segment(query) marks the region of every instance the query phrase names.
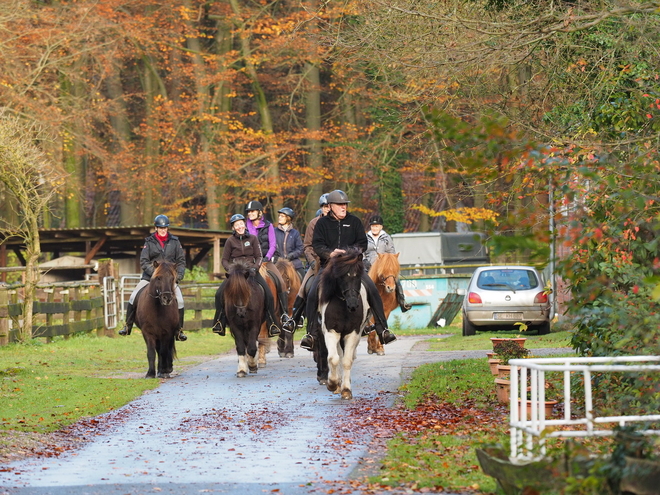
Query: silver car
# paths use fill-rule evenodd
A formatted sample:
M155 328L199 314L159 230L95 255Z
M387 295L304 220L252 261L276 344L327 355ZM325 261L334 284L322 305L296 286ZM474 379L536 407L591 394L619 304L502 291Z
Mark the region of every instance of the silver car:
M535 268L530 266L489 266L476 268L470 280L463 303L463 336L475 335L477 330L491 330L516 328L516 323L525 323L529 329L537 329L539 335L550 333L550 312L549 291L545 289L541 276Z

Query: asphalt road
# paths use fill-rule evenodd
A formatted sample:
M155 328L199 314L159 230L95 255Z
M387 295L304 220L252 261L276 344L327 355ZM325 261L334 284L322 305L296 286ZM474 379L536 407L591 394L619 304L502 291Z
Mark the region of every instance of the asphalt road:
M0 472L0 494L97 494L210 493L253 494L274 493L291 494L326 493L333 482L345 482L365 467L371 437L347 426L346 419L364 409L392 404L402 381L423 362L485 356L485 351L439 353L413 349L416 343L430 336L402 338L386 347L386 356L367 355L365 338L360 344L352 375L354 400L343 400L317 383L315 366L308 351L297 348L294 359L278 358L275 348L268 355L268 366L245 378L236 378L237 358L233 352L185 371L128 405L101 418L103 424L81 448L56 457L24 460L3 466Z

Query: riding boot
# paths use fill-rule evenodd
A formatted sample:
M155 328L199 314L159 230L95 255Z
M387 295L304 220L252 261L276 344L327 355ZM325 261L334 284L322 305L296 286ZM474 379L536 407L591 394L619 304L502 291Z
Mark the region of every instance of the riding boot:
M299 296L297 296L293 306L292 316L289 321L285 322L282 328L292 333L294 332L296 328L300 328L303 326L303 322L305 309L305 300Z
M412 306L405 301L405 296L401 284L398 279L396 282L396 292L397 302L399 305L401 312L404 313L410 310Z
M216 320L212 329L213 333L215 333L221 336L226 336L226 328L228 324L224 311L221 310Z
M376 316L375 321L374 328L380 340L381 344L386 345L397 340L397 336L384 326L382 324Z
M315 338L317 337L318 333L318 327L319 323L318 318L309 318L307 326L307 334L301 339L300 346L305 349L309 351L313 351L314 349Z
M281 324L282 330L292 334L295 330L295 323L292 319L288 314L288 309L287 305L288 299L288 294L285 292L280 292L278 296L280 303L282 311L281 321L282 325ZM291 329L289 328L294 327Z
M129 303L128 302L126 310L126 318L124 327L118 333L123 336L127 336L131 334L132 328L135 318L135 308L133 304Z
M178 341L185 341L189 338L183 333L184 318L184 314L185 310L182 308L183 309L179 309L179 330L175 338Z
M277 325L275 320L271 317L269 316L267 323L268 325L268 333L269 337L273 337L278 335L281 333L280 329Z

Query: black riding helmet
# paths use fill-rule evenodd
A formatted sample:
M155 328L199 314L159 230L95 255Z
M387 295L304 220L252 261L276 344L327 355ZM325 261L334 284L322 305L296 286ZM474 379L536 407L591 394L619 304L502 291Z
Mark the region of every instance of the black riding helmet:
M284 207L279 210L278 209L278 213L281 213L286 215L292 219L295 217L295 213L291 208L287 207Z
M246 206L245 211L247 212L256 210L259 211L263 211L263 206L261 202L257 201L250 201Z
M373 215L370 220L369 225L383 225L383 218L379 215Z
M157 227L166 228L164 227L169 227L170 223L168 217L164 215L160 214L155 217L154 221L154 225Z

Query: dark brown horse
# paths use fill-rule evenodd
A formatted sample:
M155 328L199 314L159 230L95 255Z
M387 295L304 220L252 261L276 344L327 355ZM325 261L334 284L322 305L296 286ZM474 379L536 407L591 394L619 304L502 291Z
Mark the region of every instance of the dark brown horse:
M284 281L284 286L288 296L287 307L289 316L293 314L293 305L301 284L300 278L293 264L288 260L280 258L277 262L276 266ZM277 342L279 357L294 358L294 351L293 334L288 332L280 332Z
M388 318L390 314L398 305L396 293L396 287L400 272L400 265L398 259L399 253L394 254L390 253L379 253L368 273L377 288L382 300L386 319ZM375 353L378 355L385 355L384 349L375 331L369 333L367 341L367 349L369 354Z
M173 360L176 356L175 341L175 336L179 330L179 314L175 294L177 274L175 264L165 261L154 261L153 265L155 269L149 283L136 297L136 310L135 323L141 329L147 348L147 355L149 367L145 378L169 378L173 368ZM156 376L155 362L156 354L158 358L158 372Z
M352 248L344 254L332 257L320 275L318 311L321 317L322 338L318 339L319 357L317 364L317 379L327 370L327 388L332 392L340 393L343 399L352 399L351 370L362 331L368 322L369 308L366 289L362 286L361 277L364 272L361 250Z
M230 266L229 277L223 284L227 284L223 292L224 301L216 294L216 315L220 304L224 304L224 308L231 334L234 339L238 356L238 362L237 377L245 377L248 373L257 373L258 368L256 356L257 352L257 342L261 326L266 316L265 303L263 290L249 270L252 265L238 260Z

